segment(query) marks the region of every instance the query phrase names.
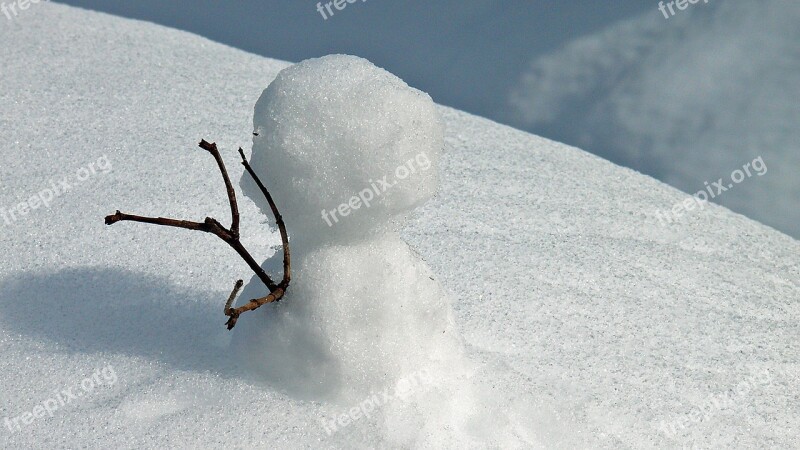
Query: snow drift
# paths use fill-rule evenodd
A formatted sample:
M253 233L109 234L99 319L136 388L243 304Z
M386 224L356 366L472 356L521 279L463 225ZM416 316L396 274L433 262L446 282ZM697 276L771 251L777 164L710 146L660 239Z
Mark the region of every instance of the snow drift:
M233 280L247 273L248 267L212 236L144 226L105 228L102 218L122 205L137 213L189 218L228 217L225 193L213 162L194 145L202 137L217 141L230 165L253 131L253 108L265 88L288 64L243 53L181 32L42 2L21 27L1 27L0 69L1 207L10 210L105 154L114 170L73 184L48 207L30 210L5 226L0 245L5 258L0 270L1 447L163 448L302 447L360 448L409 446L664 448L691 445L706 447L798 447L797 334L800 321L797 241L719 206L708 206L665 228L654 213L686 199L686 195L652 179L572 148L447 108L435 107L444 127L444 151L438 163L438 194L396 224L403 241L372 246L353 234L347 244L310 247L285 304L241 319L235 336L225 330L222 306ZM461 337L463 373L414 370L420 360L436 361L429 342L410 342L421 349L392 349L403 354L364 355L389 373L384 379L370 366L345 367L344 375L383 388L374 393L340 391L342 378L323 378L320 391L303 390L314 377L273 366L283 362L305 370L303 356L288 354L327 343L311 361L357 361L375 320L389 328L374 341L405 332L387 317L410 318L416 315L371 294L405 299L416 292L434 300L432 317L406 324L428 334L441 320L445 298L452 304L452 327ZM242 198L242 237L252 253L269 257L280 242L255 204ZM37 407L64 390L80 388L95 372L112 366L118 381L85 392L50 415L36 417ZM253 350L250 362L241 337L284 339L270 344L279 358ZM402 283L368 286L365 293L349 282L368 275ZM314 317L325 319L315 337L310 323L292 324L284 319ZM328 296L366 314L358 317L321 300ZM404 212L431 193L409 193ZM355 226L358 209L335 226ZM264 179L272 187L272 168L266 163ZM246 329L262 318L266 329ZM332 268L344 270L340 279L331 278ZM347 123L338 113L332 123Z

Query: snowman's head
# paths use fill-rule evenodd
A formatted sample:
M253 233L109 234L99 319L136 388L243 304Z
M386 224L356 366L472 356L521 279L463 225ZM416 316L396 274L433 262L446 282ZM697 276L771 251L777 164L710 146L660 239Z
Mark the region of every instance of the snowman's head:
M341 55L332 55L299 63L283 70L262 94L255 107L254 120L255 132L251 165L271 192L292 236L307 243L342 243L365 238L393 227L410 211L433 196L437 188L437 167L443 145L443 131L440 117L432 100L427 94L412 88L397 77L361 58ZM269 214L268 205L248 175L243 180L244 191Z

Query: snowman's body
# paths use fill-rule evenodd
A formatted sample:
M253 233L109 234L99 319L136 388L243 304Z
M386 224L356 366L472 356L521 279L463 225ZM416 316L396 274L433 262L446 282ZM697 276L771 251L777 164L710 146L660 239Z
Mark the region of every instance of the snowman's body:
M412 253L396 232L409 212L436 193L438 160L443 146L443 129L431 98L360 57L333 56L304 62L283 71L263 93L255 109L254 125L256 133L251 164L270 188L287 224L292 252L292 282L282 302L261 308L257 316L236 326L235 347L270 382L303 397L355 400L415 373L446 367L450 372L461 357L462 346L455 331L448 297L424 262ZM241 296L245 297L263 296L264 286L254 280ZM262 197L246 176L243 180L244 191L260 202ZM352 203L352 198L366 199L366 189L373 191L368 205ZM345 212L332 220L325 220L324 211ZM275 263L279 256L267 263L272 273L281 273Z
M304 398L328 398L351 404L417 373L436 374L445 369L452 372L462 359L461 345L456 333L446 295L425 263L418 258L396 234L388 233L380 238L344 246L325 246L297 255L291 289L281 303L268 307L238 332L236 346L247 358L248 363L272 383ZM255 278L248 288L255 295L264 289Z

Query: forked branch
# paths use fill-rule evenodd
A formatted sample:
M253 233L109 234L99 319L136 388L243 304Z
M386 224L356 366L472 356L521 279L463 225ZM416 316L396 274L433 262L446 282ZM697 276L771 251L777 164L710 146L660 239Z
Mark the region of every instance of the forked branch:
M225 305L224 312L228 319L226 323L229 330L233 328L242 313L256 309L264 304L279 301L285 294L291 278L291 267L288 237L284 222L269 192L246 160L243 150L239 147L239 153L246 171L251 175L266 198L278 226L282 241L283 251L283 266L284 272L282 280L276 284L255 260L241 243L239 237L239 226L240 218L235 193L223 161L216 144L202 140L199 146L213 156L223 177L231 210L231 228L225 228L218 220L208 217L202 222L197 222L159 217L155 218L126 214L119 211L105 218L105 222L108 226L121 221L131 221L212 233L224 241L238 253L270 291L265 297L254 299L242 306L234 309L233 304L237 295L243 284L243 280L238 280Z

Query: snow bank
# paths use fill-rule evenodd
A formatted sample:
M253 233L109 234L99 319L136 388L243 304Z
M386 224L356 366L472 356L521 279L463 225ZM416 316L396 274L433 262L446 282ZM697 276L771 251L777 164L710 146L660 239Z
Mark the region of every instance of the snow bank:
M253 104L287 63L254 56L173 30L43 2L14 27L0 27L0 129L0 208L11 208L106 154L113 170L79 183L44 207L5 227L0 239L0 402L0 448L382 448L394 446L541 447L552 448L799 447L798 328L800 321L800 244L787 236L713 204L665 228L654 213L688 197L659 182L572 148L440 106L446 147L438 164L438 194L415 210L399 233L406 242L384 247L348 238L349 255L328 244L302 250L304 278L333 282L332 288L314 285L315 293L363 308L363 320L383 320L407 305L370 304L345 278L331 278L330 266L353 268L342 274L423 281L432 276L452 302L453 327L462 335L464 374L440 379L412 368L421 352L402 348L412 361L380 360L388 372L386 388L351 402L335 391L348 384L327 374L321 389L300 395L297 388L310 378L298 369L297 380L270 378L231 354L231 341L260 319L293 330L265 312L241 318L233 334L225 329L222 307L233 281L250 272L237 255L211 235L140 225L105 227L102 217L116 209L197 220L210 215L227 223L229 212L216 164L195 143L202 137L218 142L236 185L242 174L235 149L248 144L253 127ZM106 367L113 367L117 381L10 432L3 420L20 417ZM253 202L240 195L243 243L256 255L269 257L280 240ZM299 277L275 313L303 317L300 308L325 309L331 320L362 320L329 304L305 304ZM336 341L306 360L339 366L351 349ZM335 339L354 337L361 346L369 336L324 322L318 328ZM290 360L276 342L276 362L308 367L300 354ZM370 383L383 383L367 368L347 375ZM385 286L381 289L401 299L412 286ZM408 261L413 254L424 261L414 265L388 260L382 250ZM403 335L390 321L386 337ZM294 348L313 348L300 337ZM435 353L424 362L437 369ZM264 181L273 186L269 166ZM351 255L355 267L340 261Z

